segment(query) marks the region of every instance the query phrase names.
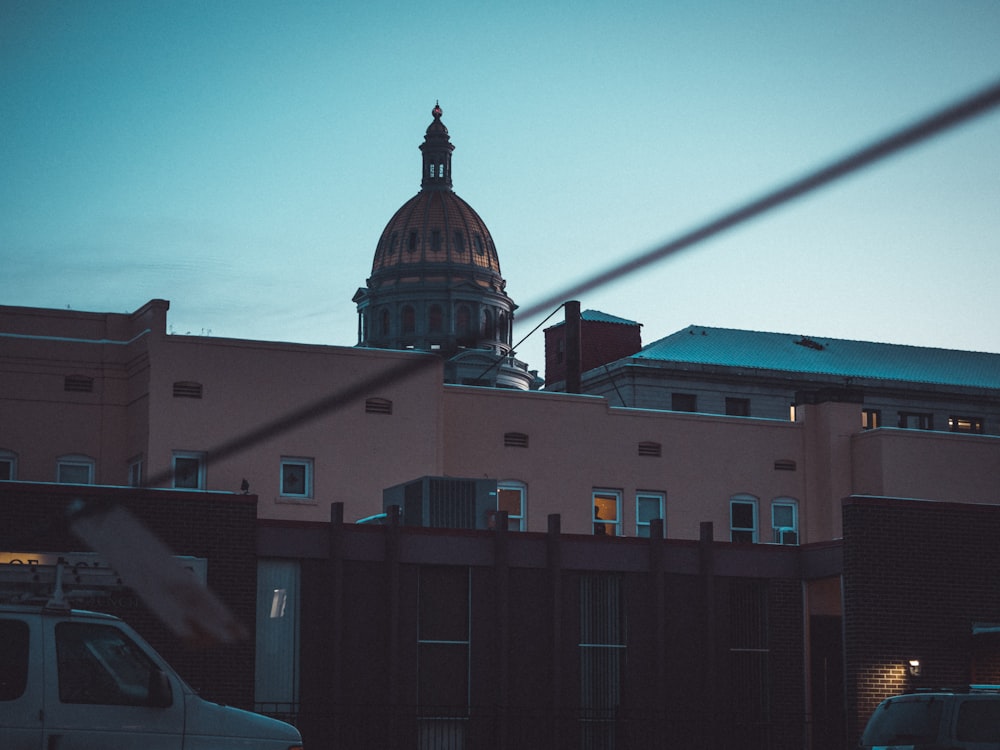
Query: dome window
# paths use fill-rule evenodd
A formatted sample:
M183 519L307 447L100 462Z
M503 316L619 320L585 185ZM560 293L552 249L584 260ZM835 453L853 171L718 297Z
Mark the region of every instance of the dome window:
M403 307L402 312L402 332L405 334L411 334L415 332L415 312L413 307L409 305Z
M443 331L443 313L440 305L431 305L428 312L428 323L429 331L433 333L439 333Z
M409 233L408 246L408 251L413 252L417 249L417 244L418 236L416 231L412 231Z
M482 237L481 235L477 233L474 238L477 253L480 255L484 255L484 247Z
M459 231L454 232L454 240L455 248L457 253L464 253L464 235Z
M441 233L439 229L433 229L431 239L432 251L437 252L441 251Z

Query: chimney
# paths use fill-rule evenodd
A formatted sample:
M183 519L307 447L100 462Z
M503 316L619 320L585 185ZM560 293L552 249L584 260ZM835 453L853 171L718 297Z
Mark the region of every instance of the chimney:
M581 320L580 301L572 300L565 303L565 322L566 368L565 393L579 394L581 389L581 371L582 367L581 354Z

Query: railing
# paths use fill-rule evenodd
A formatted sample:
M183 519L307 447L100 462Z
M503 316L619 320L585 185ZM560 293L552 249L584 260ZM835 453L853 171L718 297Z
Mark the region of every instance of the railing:
M686 710L678 706L670 714L648 710L631 712L570 710L551 711L528 707L472 707L353 705L336 706L318 712L289 704L258 704L256 710L297 725L302 733L306 747L342 750L529 750L540 747L549 750L661 750L666 747L682 747L686 750L732 748L742 750L802 750L806 725L797 721L778 723L743 723L727 714L725 704L711 706L711 712Z

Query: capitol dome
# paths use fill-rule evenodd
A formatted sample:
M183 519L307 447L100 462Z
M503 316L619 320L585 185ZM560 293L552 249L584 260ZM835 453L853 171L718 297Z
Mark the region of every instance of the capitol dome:
M514 304L505 291L506 283L501 275L498 255L491 233L478 213L452 190L452 146L448 131L441 120L442 109L436 104L422 144L421 191L403 204L386 224L376 247L371 274L354 298L359 314L359 346L434 351L450 358L445 377L450 382L481 383L468 373L486 368L488 384L526 389L531 379L524 364L514 360L511 348ZM513 380L498 373L509 366L521 371Z

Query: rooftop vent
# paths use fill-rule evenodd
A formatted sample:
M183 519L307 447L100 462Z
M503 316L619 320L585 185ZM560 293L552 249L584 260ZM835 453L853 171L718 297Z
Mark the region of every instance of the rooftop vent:
M797 466L795 460L785 459L779 459L774 461L774 470L779 471L796 471Z
M94 378L84 375L66 375L64 381L64 391L71 392L92 392Z
M366 399L365 406L365 413L375 414L390 415L393 413L393 402L388 399L375 397Z
M176 398L187 398L202 399L203 387L201 383L190 381L178 381L173 383L173 396Z
M508 432L504 434L504 447L510 447L527 448L528 446L529 439L527 434L518 432Z
M798 340L794 341L794 344L819 351L826 349L824 345L804 336Z
M638 455L648 457L661 457L662 453L662 447L660 443L652 441L647 441L638 443Z

